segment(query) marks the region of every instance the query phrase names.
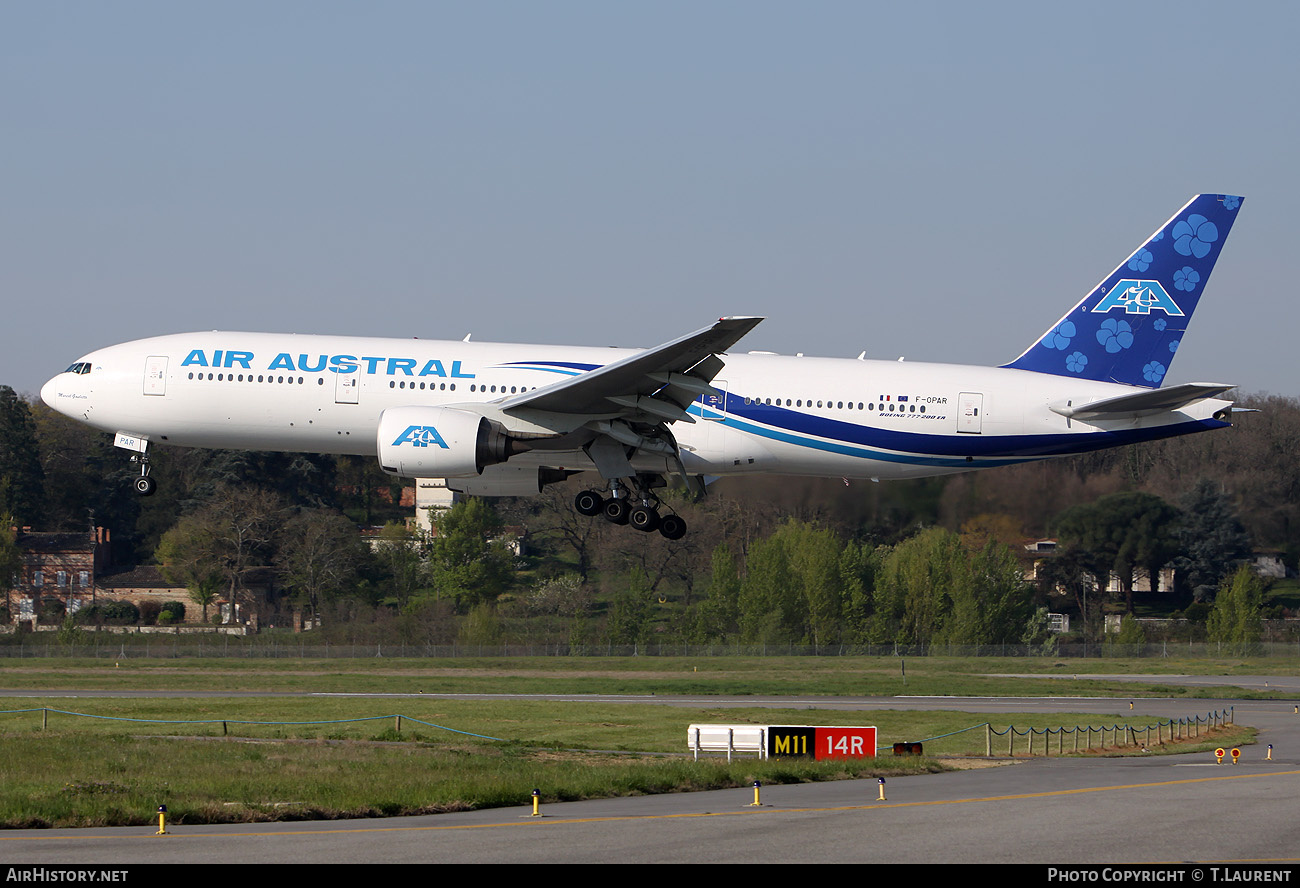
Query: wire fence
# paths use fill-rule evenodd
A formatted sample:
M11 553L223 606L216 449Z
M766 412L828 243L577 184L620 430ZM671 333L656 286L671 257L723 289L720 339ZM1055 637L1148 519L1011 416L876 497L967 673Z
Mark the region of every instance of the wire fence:
M329 644L290 635L232 636L203 636L115 635L71 642L62 641L51 633L49 637L15 636L0 642L0 658L149 658L166 659L199 658L291 659L296 658L457 658L564 657L991 657L1031 657L1065 659L1106 658L1215 658L1227 656L1249 656L1269 658L1300 658L1300 642L1267 642L1250 644L1202 643L1027 645L913 645L691 644L595 644L581 645L550 643L485 645L465 644L427 644L394 642Z
M1018 729L1012 724L1000 731L986 724L986 755L993 756L995 746L994 737L1006 737L1006 754L1014 757L1017 753L1017 738L1024 738L1021 754L1034 755L1037 742L1041 737L1043 755L1050 756L1052 740L1055 739L1057 755L1074 754L1123 747L1137 747L1146 748L1200 737L1202 732L1234 724L1234 709L1230 707L1222 710L1214 710L1203 716L1198 715L1187 718L1160 720L1147 725L1120 724ZM1066 737L1070 737L1070 749L1066 748Z

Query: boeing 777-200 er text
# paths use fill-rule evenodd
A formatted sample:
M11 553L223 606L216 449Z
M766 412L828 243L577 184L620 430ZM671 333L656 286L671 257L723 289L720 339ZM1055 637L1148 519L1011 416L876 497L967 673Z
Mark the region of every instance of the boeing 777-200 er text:
M84 356L42 387L43 401L72 418L117 435L115 443L140 459L139 494L153 492L146 449L150 443L219 448L377 455L384 470L395 475L444 478L451 489L473 495L527 495L576 473L596 471L603 482L576 497L577 510L678 540L687 527L655 494L672 477L702 493L705 477L755 473L881 479L913 478L1001 466L1230 426L1229 384L1190 383L1160 388L1243 200L1237 196L1201 195L1190 201L1013 362L997 367L732 353L731 348L762 319L732 316L657 347L644 350L257 333L214 332L167 335L108 347Z

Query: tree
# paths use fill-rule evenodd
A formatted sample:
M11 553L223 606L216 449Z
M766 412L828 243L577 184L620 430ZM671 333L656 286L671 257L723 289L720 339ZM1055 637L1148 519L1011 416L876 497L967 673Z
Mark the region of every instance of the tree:
M782 539L773 536L752 543L746 561L746 574L741 584L739 600L739 620L741 639L747 643L765 643L794 641L798 636L794 628L802 622L796 588L796 580L787 549Z
M735 635L739 628L740 616L740 600L742 583L735 559L728 545L721 543L713 550L711 576L706 598L698 607L698 634L701 640L717 639L722 640Z
M12 516L0 512L0 586L4 587L5 595L4 605L7 619L12 613L11 595L15 579L23 565L23 554L17 545Z
M392 594L384 595L384 603L402 609L416 599L420 590L426 586L427 568L424 558L424 545L402 522L390 521L381 530L375 552L375 559L385 577L380 581L381 588L386 585Z
M275 495L257 488L243 487L221 487L209 504L178 522L167 548L159 550L159 559L165 568L169 561L177 565L177 577L221 577L231 609L231 620L235 620L240 594L249 575L270 561L275 536L282 512L282 503Z
M193 601L202 607L202 620L207 623L209 606L215 602L223 584L223 578L218 566L219 558L215 544L215 537L200 521L184 520L163 535L155 556L162 573L169 581L182 585L188 590Z
M40 522L44 474L40 462L40 452L35 425L28 405L8 385L0 385L0 513L10 514L21 525L34 525Z
M1036 573L1040 591L1044 595L1049 595L1059 590L1071 594L1074 598L1080 616L1082 637L1085 642L1097 640L1102 625L1099 617L1094 620L1094 612L1099 608L1098 592L1100 584L1099 577L1105 576L1108 568L1104 563L1099 565L1095 553L1067 545L1049 557L1042 558L1036 565ZM1089 595L1090 591L1094 594L1090 602Z
M838 537L830 529L803 522L785 522L773 535L784 543L797 584L797 612L802 619L801 633L805 640L815 645L833 643L839 640L842 632L844 609L844 579L841 562L844 548Z
M1207 623L1207 636L1209 641L1229 645L1235 653L1246 654L1261 640L1264 584L1249 566L1243 564L1229 580L1225 580L1217 595Z
M633 566L626 579L625 585L615 595L611 603L607 624L607 635L610 644L630 645L644 641L649 628L652 611L652 594L645 572Z
M1012 551L1005 545L990 538L978 552L969 555L966 570L954 569L954 586L951 592L952 611L940 634L943 641L955 644L989 644L1016 643L1020 641L1033 615L1032 592Z
M1237 565L1251 556L1251 541L1229 499L1214 481L1202 478L1180 501L1185 518L1178 534L1182 553L1174 562L1176 569L1183 574L1195 600L1203 601L1208 599Z
M466 612L477 604L494 601L509 586L512 558L505 545L494 539L501 529L501 522L487 502L480 497L470 497L457 503L434 520L435 533L429 544L429 575L436 597L453 599L461 612Z
M1105 496L1088 505L1076 506L1062 513L1057 520L1057 535L1071 547L1090 554L1098 581L1112 573L1118 578L1128 613L1133 613L1133 581L1135 569L1147 571L1153 592L1156 587L1160 570L1178 554L1177 530L1181 516L1180 511L1153 494L1133 492Z
M931 528L901 543L885 556L876 586L875 613L868 622L868 634L873 642L894 641L910 644L944 643L970 645L1019 642L1033 614L1032 593L1010 548L991 539L977 552L971 553L963 545L959 536L941 528Z
M869 641L868 625L873 611L873 596L883 559L880 550L862 543L850 542L843 551L840 565L844 594L844 611L847 639L857 644Z
M1119 632L1111 640L1113 645L1136 646L1146 644L1147 640L1145 630L1135 617L1130 614L1126 614L1121 619Z
M346 591L356 578L358 565L362 557L360 540L355 525L341 514L321 509L300 511L285 524L283 537L275 557L275 564L285 585L296 594L299 604L309 609L313 617L318 617L322 603Z
M885 557L876 591L876 613L873 620L872 641L877 642L894 641L909 644L928 644L938 640L938 634L952 605L951 592L966 564L965 554L957 535L941 528L930 528L899 544Z
M506 506L514 523L528 524L531 539L558 547L568 547L576 559L576 569L581 580L588 581L595 556L609 534L608 529L612 527L608 522L579 514L572 506L574 491L580 488L575 484L556 484L545 487L537 497L515 499Z
M500 642L502 633L500 621L493 604L485 602L474 606L461 622L459 642L466 645L494 645Z

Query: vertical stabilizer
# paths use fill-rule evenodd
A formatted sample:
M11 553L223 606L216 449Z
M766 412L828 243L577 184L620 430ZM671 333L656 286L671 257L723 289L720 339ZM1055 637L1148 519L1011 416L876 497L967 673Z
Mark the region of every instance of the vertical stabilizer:
M1162 383L1244 198L1235 196L1201 194L1191 200L1016 360L1003 367L1153 388Z

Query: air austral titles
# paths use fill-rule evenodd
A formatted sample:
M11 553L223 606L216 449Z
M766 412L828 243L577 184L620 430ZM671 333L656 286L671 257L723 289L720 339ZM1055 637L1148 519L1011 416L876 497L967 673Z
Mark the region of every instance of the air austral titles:
M1233 409L1228 384L1192 383L1161 387L1242 202L1240 196L1200 195L1191 200L1017 358L999 367L733 353L732 348L761 318L729 317L659 346L643 350L472 342L224 332L169 335L104 348L81 358L42 387L42 399L55 410L108 432L141 463L138 493L153 492L147 453L149 444L373 455L394 475L444 478L453 490L480 495L526 495L581 471L601 479L575 498L578 511L678 540L687 530L681 518L665 508L655 492L675 477L702 493L705 477L757 473L880 479L910 478L982 469L1226 427Z

